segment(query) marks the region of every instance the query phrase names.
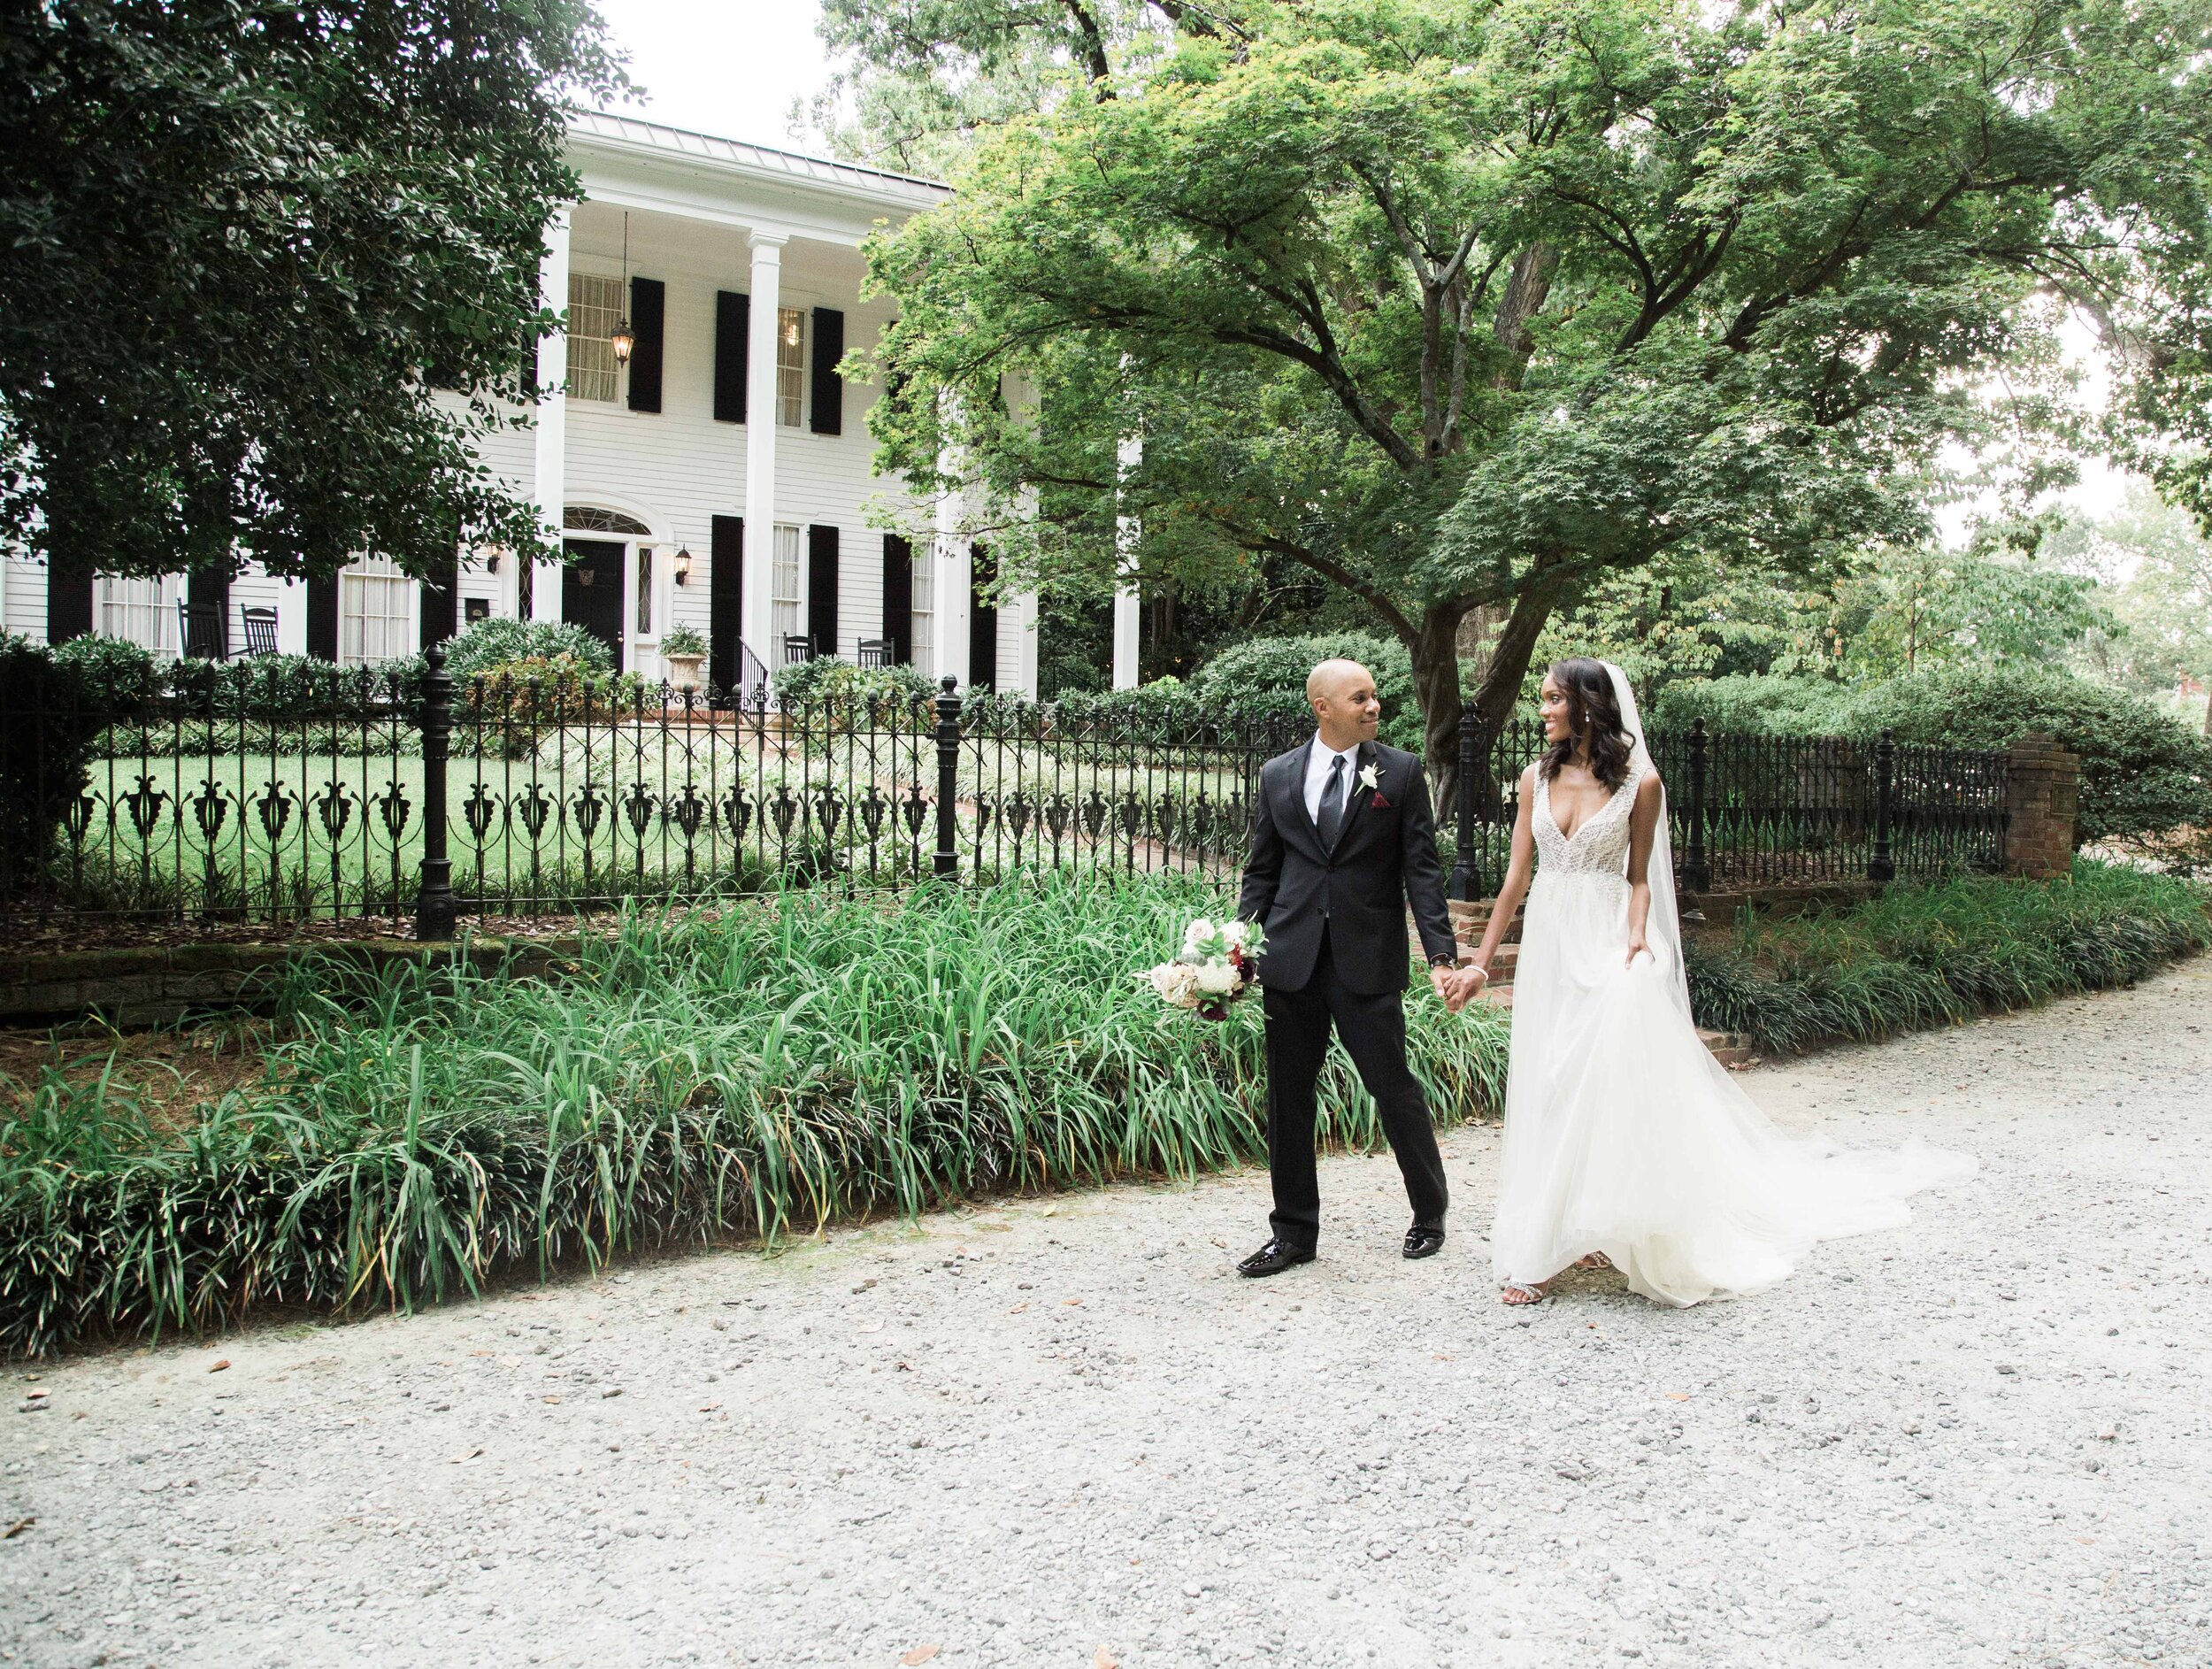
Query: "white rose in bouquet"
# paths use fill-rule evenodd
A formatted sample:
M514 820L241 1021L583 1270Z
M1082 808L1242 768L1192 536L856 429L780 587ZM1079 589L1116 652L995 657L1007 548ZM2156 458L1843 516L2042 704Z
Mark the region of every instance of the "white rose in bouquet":
M1198 970L1188 963L1171 962L1157 965L1149 971L1150 981L1161 998L1173 1006L1190 1007L1195 996Z
M1256 980L1256 966L1264 934L1257 925L1228 919L1216 920L1200 917L1187 925L1180 950L1173 960L1149 969L1142 975L1169 1006L1194 1011L1216 1021L1225 1018L1228 1005L1244 994Z
M1215 960L1194 968L1198 990L1210 996L1225 996L1236 990L1241 983L1242 976L1234 965L1225 960Z

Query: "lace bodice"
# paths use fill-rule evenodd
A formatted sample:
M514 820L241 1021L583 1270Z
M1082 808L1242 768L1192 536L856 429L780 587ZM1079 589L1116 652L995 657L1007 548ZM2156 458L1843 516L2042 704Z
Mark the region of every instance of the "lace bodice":
M1551 810L1548 780L1538 772L1532 821L1540 875L1602 874L1625 879L1631 833L1631 818L1642 769L1632 760L1628 776L1607 803L1575 830L1571 839L1563 834Z

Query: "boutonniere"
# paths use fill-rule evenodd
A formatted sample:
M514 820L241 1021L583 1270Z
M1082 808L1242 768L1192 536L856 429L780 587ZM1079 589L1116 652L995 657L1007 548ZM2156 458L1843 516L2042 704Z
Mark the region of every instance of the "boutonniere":
M1379 793L1379 775L1378 766L1371 762L1361 769L1357 781L1359 788L1371 792Z

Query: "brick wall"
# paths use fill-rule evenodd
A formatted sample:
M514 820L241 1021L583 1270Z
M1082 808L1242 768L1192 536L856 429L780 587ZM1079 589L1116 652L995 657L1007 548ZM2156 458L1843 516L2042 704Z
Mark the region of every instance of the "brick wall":
M2008 809L2010 816L2006 836L2007 864L2010 873L2032 878L2053 878L2069 873L2074 850L2080 759L2047 734L2031 734L2017 740L2008 751Z

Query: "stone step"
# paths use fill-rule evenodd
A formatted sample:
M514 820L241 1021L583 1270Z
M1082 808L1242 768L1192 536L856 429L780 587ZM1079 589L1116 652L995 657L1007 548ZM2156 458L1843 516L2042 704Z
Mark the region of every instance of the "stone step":
M1752 1044L1743 1034L1700 1027L1699 1036L1717 1060L1726 1068L1738 1069L1750 1065L1755 1058Z

